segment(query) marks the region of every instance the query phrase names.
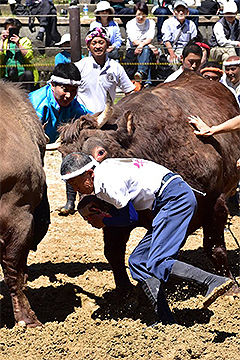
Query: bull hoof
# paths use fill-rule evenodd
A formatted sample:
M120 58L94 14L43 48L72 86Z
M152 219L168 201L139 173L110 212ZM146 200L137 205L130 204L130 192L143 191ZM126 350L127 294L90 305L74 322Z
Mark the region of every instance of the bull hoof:
M224 294L234 285L235 285L235 281L233 279L229 279L224 283L219 286L214 288L212 292L206 297L203 303L203 308L207 308L209 306L219 297Z

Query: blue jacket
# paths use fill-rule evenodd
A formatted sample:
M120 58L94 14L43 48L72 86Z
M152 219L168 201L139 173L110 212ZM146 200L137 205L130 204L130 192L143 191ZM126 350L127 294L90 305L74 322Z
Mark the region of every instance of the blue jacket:
M89 112L84 105L79 104L76 98L66 107L60 107L60 106L55 99L50 84L30 93L29 98L42 124L47 123L45 128L45 132L50 139L50 143L55 142L59 135L57 129L60 124L66 123L72 120L72 119L76 119L85 114Z
M60 63L70 63L71 61L71 55L68 51L64 50L62 51L55 56L55 66L59 64Z

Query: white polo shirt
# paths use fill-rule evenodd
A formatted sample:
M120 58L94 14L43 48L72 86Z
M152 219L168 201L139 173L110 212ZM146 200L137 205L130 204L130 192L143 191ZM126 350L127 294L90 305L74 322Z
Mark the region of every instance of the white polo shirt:
M107 93L108 91L113 102L116 94L116 89L117 85L124 93L132 92L135 88L135 87L128 77L123 67L119 63L112 59L107 58L105 64L103 68L98 64L97 64L92 56L81 59L79 62L75 63L79 70L81 74L81 83L78 89L77 99L80 104L84 104L86 108L94 113L102 111L105 109L107 98Z
M140 210L151 209L155 198L155 194L159 189L163 177L171 171L166 168L151 161L133 158L111 158L105 160L94 168L94 192L97 197L113 205L119 209L125 207L130 200L131 200L136 210ZM165 183L161 190L162 191L174 177L180 177L176 174Z

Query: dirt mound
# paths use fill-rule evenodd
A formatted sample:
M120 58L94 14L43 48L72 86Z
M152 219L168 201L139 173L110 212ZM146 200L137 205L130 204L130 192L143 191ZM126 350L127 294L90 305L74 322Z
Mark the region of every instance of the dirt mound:
M204 291L196 286L178 282L169 283L165 290L171 308L179 324L168 326L159 325L155 328L147 327L156 320L152 310L142 291L136 287L137 300L133 304L130 298L125 301L116 297L112 272L103 254L102 231L93 228L82 220L78 214L66 217L60 217L56 209L65 203L65 185L60 181L59 172L61 157L57 152L48 152L45 162L51 209L51 224L47 235L39 246L37 252L31 252L28 259L29 277L27 295L40 321L45 325L41 328L27 329L14 327L13 317L9 295L3 282L1 283L0 302L1 309L0 348L0 360L33 360L84 359L99 360L118 359L149 360L163 359L186 360L191 359L222 360L238 360L240 351L240 300L230 302L223 297L219 299L207 309L201 308ZM180 255L181 260L188 261L207 270L213 271L211 264L202 251L202 234L200 230L190 236ZM229 260L235 276L239 276L239 250L230 232L226 230L226 240L229 251ZM128 244L126 262L129 255L144 234L145 229L135 229ZM233 217L231 229L239 240L240 231L240 217Z

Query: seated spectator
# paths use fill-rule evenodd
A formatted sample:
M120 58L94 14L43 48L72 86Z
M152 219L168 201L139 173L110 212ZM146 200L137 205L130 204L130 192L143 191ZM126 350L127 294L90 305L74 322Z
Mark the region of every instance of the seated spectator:
M221 66L219 63L210 61L207 61L203 66L200 71L200 73L203 77L212 81L220 81L223 74L223 71Z
M175 1L176 0L172 0L160 1L158 0L158 6L154 6L152 10L152 12L156 17L157 15L157 38L159 42L162 42L162 26L164 22L168 17L168 16L173 14L173 5ZM189 8L189 14L188 19L193 21L195 23L196 27L197 29L198 27L198 19L199 19L198 15L199 13L197 9L193 8ZM193 17L190 16L193 15Z
M111 1L110 2L110 6L114 8L115 14L119 15L120 18L123 24L124 28L126 28L126 23L132 19L134 15L134 11L133 8L126 7L126 3L127 5L129 0L113 0ZM121 16L122 15L124 16ZM128 15L130 16L127 16Z
M224 61L223 65L225 68L225 73L224 73L220 82L224 85L234 94L239 105L240 107L240 57L238 56L231 56L225 61Z
M26 0L26 4L28 7L31 15L36 16L39 22L40 28L38 33L36 39L42 42L44 39L44 33L45 35L45 46L47 47L56 45L55 43L60 41L61 37L57 29L57 12L52 0ZM29 25L30 31L34 26L34 17L29 17ZM46 16L38 16L39 15L48 15Z
M238 19L236 19L237 11L238 11L236 3L231 0L224 4L223 11L224 16L214 25L212 37L210 39L209 43L212 48L210 54L211 59L219 62L224 61L230 56L235 56L239 54L240 40L240 23Z
M148 14L148 9L147 5L143 2L139 2L134 6L135 18L131 20L127 23L126 29L127 35L127 44L126 48L128 53L131 52L135 54L137 58L138 66L137 71L134 75L134 79L140 82L144 79L146 87L151 86L151 65L148 64L152 61L152 54L158 55L158 51L156 47L152 43L155 33L155 24L154 20L147 18Z
M97 8L94 12L96 15L96 20L92 22L90 26L90 30L92 30L97 27L101 26L105 28L108 32L110 37L110 45L107 50L108 56L110 58L115 59L115 60L119 58L119 51L118 51L121 46L122 42L122 39L120 29L117 23L113 21L113 17L114 11L113 7L111 7L109 2L107 1L101 1L97 4Z
M19 37L19 31L22 25L18 19L9 18L5 21L4 26L4 30L2 31L0 43L0 64L6 66L0 68L0 77L5 79L9 81L17 82L21 83L21 86L30 92L36 89L38 85L39 74L37 70L31 63L33 56L33 52L31 40L26 37Z
M59 64L60 63L67 63L71 62L71 55L69 49L70 51L70 34L68 33L66 34L65 34L61 37L61 41L60 42L55 44L57 46L63 49L62 50L62 51L55 56L55 66Z
M197 29L195 24L190 20L186 19L186 17L189 13L187 4L181 0L177 0L174 5L174 17L167 19L164 23L162 28L163 38L163 42L167 49L169 54L169 62L173 63L178 61L182 53L183 49L187 44L190 40L197 36Z
M202 54L202 50L200 46L196 44L189 44L187 45L186 45L181 56L182 66L168 77L164 82L168 82L172 81L176 79L181 75L183 71L188 70L197 72L200 66L201 62Z

